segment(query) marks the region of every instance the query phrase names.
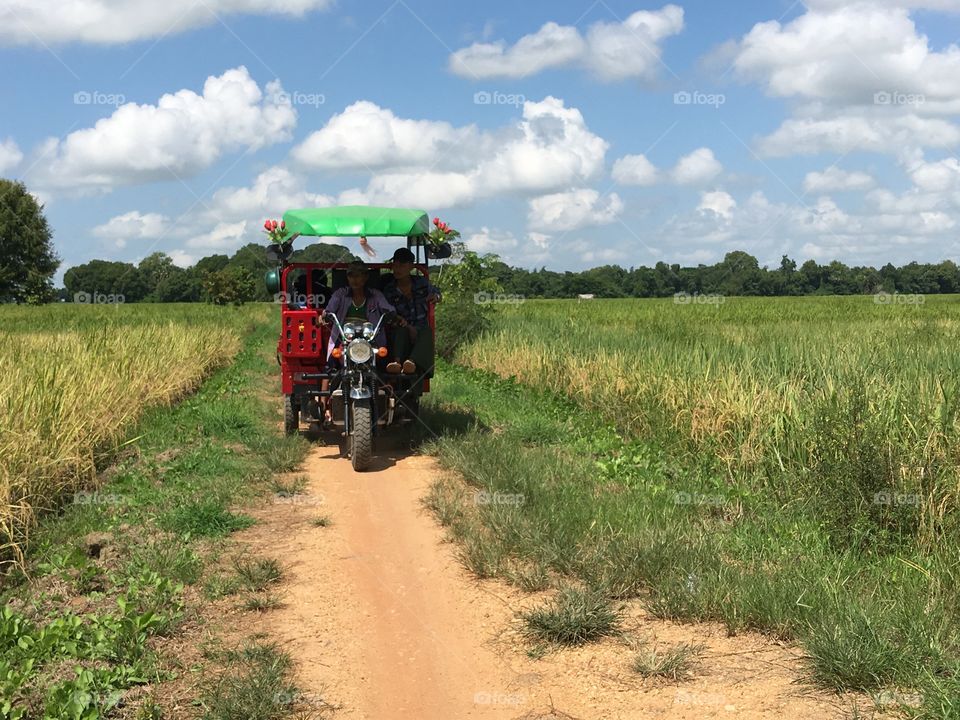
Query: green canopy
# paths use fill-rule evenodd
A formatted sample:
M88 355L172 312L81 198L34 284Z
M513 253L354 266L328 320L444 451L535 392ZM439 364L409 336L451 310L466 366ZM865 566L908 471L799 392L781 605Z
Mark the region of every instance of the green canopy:
M316 236L343 236L347 237L366 236L372 237L389 236L414 236L428 233L430 228L428 216L423 210L399 208L389 208L366 206L341 206L337 207L309 208L290 210L283 215L287 230L293 235Z

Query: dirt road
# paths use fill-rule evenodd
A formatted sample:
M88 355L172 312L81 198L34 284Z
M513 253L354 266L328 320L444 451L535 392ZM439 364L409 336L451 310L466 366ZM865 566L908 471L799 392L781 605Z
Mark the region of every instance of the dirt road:
M304 468L309 478L308 494L275 502L256 513L260 523L239 536L257 552L277 558L284 564L283 606L263 614L263 629L296 659L300 683L311 703L335 705L335 718L445 720L464 718L577 718L581 720L660 718L844 718L844 701L796 683L802 671L798 652L753 636L728 638L720 626L677 625L650 618L637 606L629 608L624 628L629 637L666 647L679 642L697 642L707 647L694 678L677 684L644 680L629 667L634 653L625 638L610 639L578 649L553 651L538 660L528 656L516 624L515 611L543 602L550 594L526 595L500 582L473 580L456 560L455 548L420 503L438 469L430 457L379 458L373 470L359 475L330 446L314 449ZM326 514L332 525L318 528L311 521Z

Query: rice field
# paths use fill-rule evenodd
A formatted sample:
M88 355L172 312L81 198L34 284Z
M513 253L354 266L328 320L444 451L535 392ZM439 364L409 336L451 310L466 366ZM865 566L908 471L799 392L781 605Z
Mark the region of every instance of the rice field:
M954 529L960 489L958 403L960 393L960 297L929 296L911 304L877 303L873 297L725 298L723 303L701 304L662 300L531 301L498 309L492 329L460 349L457 361L532 385L563 391L584 407L602 413L630 436L659 439L715 458L730 478L787 501L817 497L838 541L871 543L906 534L928 550Z
M93 487L98 465L118 450L145 409L169 404L194 388L211 371L229 361L239 349L241 336L251 323L265 321L269 307L223 308L199 305L70 305L35 307L0 306L0 562L19 561L32 524L38 515L71 500L76 492Z

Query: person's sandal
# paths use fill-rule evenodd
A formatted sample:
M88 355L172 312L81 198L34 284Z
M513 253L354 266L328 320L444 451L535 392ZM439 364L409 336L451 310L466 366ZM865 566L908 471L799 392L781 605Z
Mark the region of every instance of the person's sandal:
M416 365L413 361L409 360L405 360L402 367L403 374L414 374L416 371Z
M392 374L397 374L401 373L401 367L400 363L396 361L392 361L386 365L386 372Z

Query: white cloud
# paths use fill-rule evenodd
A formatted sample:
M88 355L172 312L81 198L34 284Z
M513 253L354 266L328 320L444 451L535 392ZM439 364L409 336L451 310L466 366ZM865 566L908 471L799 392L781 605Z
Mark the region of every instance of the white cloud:
M292 151L293 158L306 167L345 170L369 170L430 164L443 155L455 157L465 149L475 153L478 133L475 126L456 128L445 122L399 118L391 111L368 101L358 101L332 117L323 128L313 133Z
M66 4L61 0L7 0L0 8L0 44L45 44L75 41L102 44L124 43L152 37L159 37L219 22L221 18L234 14L275 14L298 17L312 10L322 10L331 5L331 0L205 0L201 3L194 0L88 0Z
M910 176L916 186L920 191L929 192L942 192L954 189L960 189L960 161L955 157L948 157L936 162L928 163L922 161L910 170Z
M484 192L539 191L572 184L575 180L592 178L602 169L608 142L588 130L579 109L565 107L563 101L552 97L548 97L540 102L525 102L523 112L523 118L512 137L502 144L491 157L482 159L477 168L477 180Z
M960 142L960 127L941 119L920 117L911 114L898 117L868 117L861 115L844 115L826 119L814 118L788 119L774 133L761 139L759 147L763 154L773 156L788 156L798 154L820 154L826 152L844 154L859 150L881 153L899 153L916 146L942 148L954 146Z
M737 204L733 197L724 191L713 191L711 192L702 192L700 202L697 208L698 211L713 213L722 218L728 219L732 216L732 212Z
M529 265L549 260L550 235L534 232L529 232L524 240L519 239L510 231L483 226L477 231L469 232L464 234L463 239L468 249L481 254L490 253L496 254L505 262L509 264L524 264Z
M491 253L502 254L517 249L519 242L512 232L498 229L492 229L487 226L482 226L480 230L464 236L464 242L469 249L479 253Z
M427 207L437 209L466 205L479 195L480 189L476 182L475 175L455 172L438 172L426 170L402 173L385 173L374 176L364 189L355 188L342 192L338 199L339 204L361 204Z
M657 169L644 155L627 155L615 161L611 173L613 180L622 185L636 185L647 186L655 184L659 177Z
M621 23L596 23L589 28L587 34L588 48L585 63L600 78L607 81L620 80L633 77L651 79L655 77L661 65L661 52L658 42L680 32L684 26L684 10L676 5L668 5L657 11L637 11Z
M182 250L177 249L169 252L168 254L176 266L183 268L188 268L195 264L200 258L198 256L187 253Z
M864 190L872 187L876 180L870 175L861 171L848 172L832 165L822 172L813 171L806 174L803 186L806 193L818 192L853 190Z
M333 197L305 190L305 180L284 167L274 166L259 173L248 187L222 187L210 198L198 204L193 212L174 221L162 214L131 211L115 217L92 230L92 235L115 241L118 247L125 247L128 240L168 238L185 241L189 248L207 248L219 251L232 251L247 242L264 242L260 229L263 220L269 217L278 217L288 209L299 207L317 207L333 205ZM186 267L196 261L197 256L180 248L169 252L178 264Z
M499 131L470 134L474 141L453 152L438 152L434 146L434 154L416 158L420 167L406 167L402 171L379 173L370 180L365 188L354 188L341 193L338 201L378 204L419 205L438 209L467 204L474 200L503 194L548 192L578 184L594 177L602 170L608 143L588 129L579 110L565 107L562 100L548 97L539 102L524 102L522 118L515 124ZM408 163L413 164L414 158L408 156ZM465 130L453 129L454 134Z
M260 172L249 187L225 187L217 190L200 214L202 218L210 222L235 222L239 220L247 220L256 225L268 217L277 217L288 209L303 207L319 207L332 205L334 201L330 196L306 191L304 179L284 167L275 166Z
M581 263L588 266L600 263L605 264L612 264L624 261L628 256L624 249L613 247L599 247L584 240L578 240L570 243L564 250L565 254L573 253Z
M614 221L623 209L623 203L615 192L603 199L596 190L585 188L560 193L550 194L529 200L528 227L549 231L572 231L586 226L608 224Z
M477 78L506 77L517 78L534 74L546 69L571 64L584 56L587 44L575 27L561 26L554 22L547 22L536 32L524 37L508 49L503 41L492 43L478 43L457 51L450 57L449 64L451 70L458 75Z
M23 155L12 137L0 142L0 174L6 173L14 169L23 160Z
M234 250L241 245L245 234L247 225L246 220L233 223L219 223L210 231L190 238L187 242L187 247L217 250Z
M692 185L701 184L711 181L721 173L723 168L710 149L703 147L695 150L689 154L679 159L670 174L674 182L683 185Z
M538 249L545 250L549 248L552 238L553 237L548 234L541 233L539 232L532 231L527 234L529 239Z
M741 42L733 65L741 77L757 80L765 85L770 94L783 97L796 97L846 104L875 105L875 93L885 92L924 96L919 107L925 112L939 109L954 112L960 109L960 48L954 45L939 53L931 49L927 37L918 33L907 9L873 2L821 3L785 25L775 22L757 23Z
M723 170L723 166L716 158L712 150L705 147L701 147L678 159L673 168L665 172L661 172L643 155L627 155L619 159L614 163L611 174L614 181L622 185L652 185L661 180L667 180L679 185L702 185L715 179Z
M155 239L161 237L167 232L169 225L169 220L166 216L156 213L148 213L144 214L137 211L131 211L112 218L105 223L95 227L91 231L93 235L114 241L117 247L124 248L129 240Z
M960 4L955 0L870 0L871 4L878 7L927 9L945 11L960 11ZM827 10L840 8L851 5L850 0L805 0L807 7L828 9Z
M943 0L907 2L816 0L808 3L806 12L788 23L764 22L756 24L732 49L733 67L740 78L757 82L772 96L798 99L803 103L774 133L760 140L760 150L769 155L844 153L860 150L896 154L923 147L949 148L960 142L960 129L946 117L960 113L960 46L951 45L939 51L931 47L929 39L918 31L910 15L909 6L956 10L960 4Z
M180 218L174 227L166 233L169 237L184 240L189 248L209 248L219 251L232 251L249 242L265 242L261 227L265 219L278 217L291 208L331 206L335 201L331 196L307 191L304 178L283 167L275 166L260 172L249 186L221 188L187 217ZM194 256L181 248L175 251L181 257L189 259Z
M36 178L40 185L51 187L110 189L118 185L136 184L193 175L212 165L226 152L238 149L254 150L289 138L296 123L296 114L276 82L268 84L266 97L244 66L227 71L219 77L207 77L201 96L187 89L162 96L156 105L125 104L90 128L73 132L61 141L49 139L39 151L45 159Z
M505 77L516 78L532 75L547 69L576 64L586 67L602 80L613 81L633 77L648 79L655 77L661 63L659 42L683 30L683 9L675 5L667 5L656 11L642 10L634 13L621 23L598 22L589 27L584 38L575 27L548 22L536 32L523 37L509 48L504 41L492 43L476 43L453 53L448 61L451 71L464 77L483 78Z
M945 247L952 245L956 249L953 238L960 216L960 190L949 190L939 193L923 192L916 186L898 196L883 188L867 193L865 206L842 207L830 196L821 196L808 204L771 202L758 190L740 205L728 192L704 192L695 211L676 216L650 233L675 247L683 248L686 256L712 248L726 250L743 249L762 258L774 259L784 252L795 258L840 259L848 263L881 265L887 262L906 262L916 257L917 248L926 247L934 257L942 257Z

